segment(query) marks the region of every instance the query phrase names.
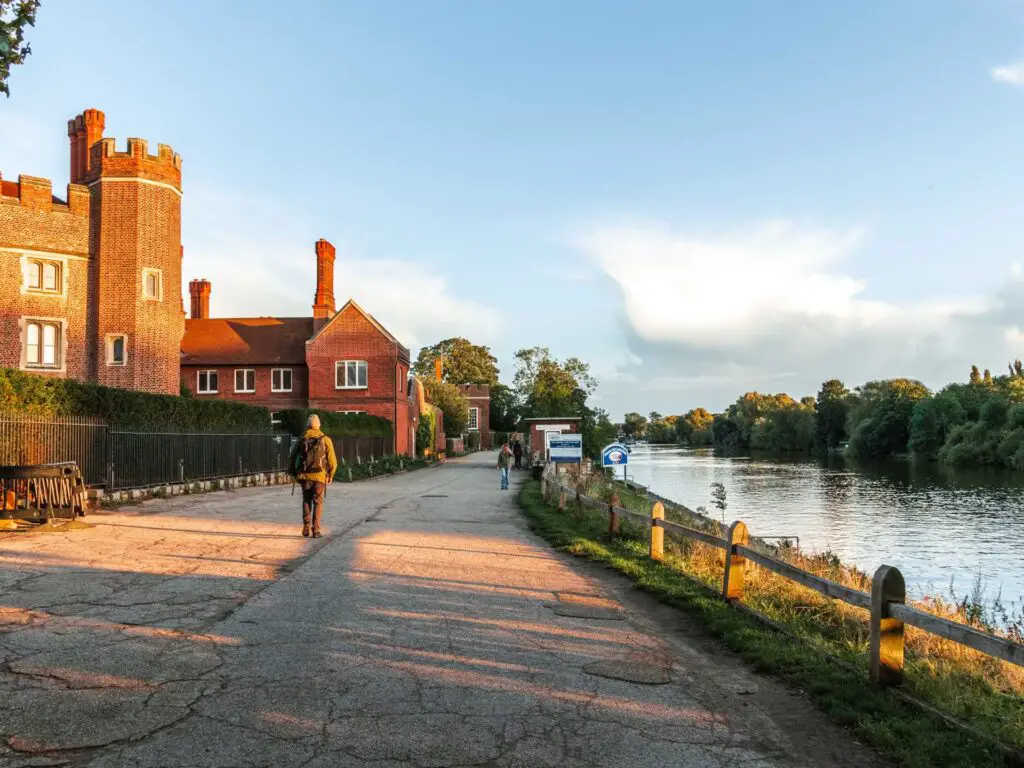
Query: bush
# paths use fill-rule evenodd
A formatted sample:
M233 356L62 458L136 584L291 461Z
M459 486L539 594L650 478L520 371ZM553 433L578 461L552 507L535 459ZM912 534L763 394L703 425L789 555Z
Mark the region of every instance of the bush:
M466 444L466 450L469 452L480 450L481 440L481 434L477 431L468 432Z
M106 420L111 426L156 429L175 429L191 431L232 431L265 432L270 430L270 415L267 409L224 400L209 400L173 395L161 395L106 387L74 380L35 375L17 370L0 368L0 411L18 412L47 417L97 417Z
M314 409L291 409L278 412L280 423L279 429L296 436L303 434L311 414L321 417L321 430L333 437L389 437L393 435L392 423L385 418L363 414L344 414Z

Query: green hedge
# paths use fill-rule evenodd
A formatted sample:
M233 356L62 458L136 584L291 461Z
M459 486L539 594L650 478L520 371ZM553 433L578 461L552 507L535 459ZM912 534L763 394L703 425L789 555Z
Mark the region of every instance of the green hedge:
M316 414L320 417L322 431L333 437L391 437L393 433L391 422L385 418L363 414L343 414L315 409L291 409L279 411L277 417L281 422L279 428L293 435L301 435L305 431L309 415Z
M104 418L111 426L157 429L174 429L204 431L270 431L270 416L268 409L222 400L201 400L173 395L162 395L105 387L73 380L31 374L19 370L0 368L0 410L41 416L92 417Z

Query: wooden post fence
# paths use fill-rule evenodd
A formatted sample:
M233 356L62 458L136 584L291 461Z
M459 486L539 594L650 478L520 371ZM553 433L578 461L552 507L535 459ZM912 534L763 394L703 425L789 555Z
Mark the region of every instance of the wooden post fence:
M906 603L905 581L899 569L884 564L874 574L871 595L797 567L758 545L751 548L748 529L743 521L736 521L729 527L726 539L676 522L665 520L665 505L659 500L650 509L650 557L655 560L664 559L664 531L725 550L722 596L726 601L737 601L743 598L745 571L751 563L830 598L870 612L870 674L873 681L882 686L897 685L901 682L904 659L904 627L909 625L1024 668L1024 644L934 615ZM580 505L607 512L609 537L618 535L620 515L646 519L646 514L621 507L618 494L614 494L608 503L586 496L574 487L574 495ZM561 483L556 466L554 472L546 475L542 487L548 495L558 492L558 509L565 513L569 488Z

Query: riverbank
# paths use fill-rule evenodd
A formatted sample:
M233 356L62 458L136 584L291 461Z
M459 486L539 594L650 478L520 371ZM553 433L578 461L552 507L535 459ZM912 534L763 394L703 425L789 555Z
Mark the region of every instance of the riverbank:
M962 720L981 735L966 734L870 685L866 673L867 623L861 612L756 568L748 577L744 605L774 621L782 633L722 602L714 590L720 586L722 567L719 552L695 542L666 543L666 560L660 564L647 558L646 528L623 521L621 538L609 543L606 538L607 518L585 510L564 515L548 507L540 497L538 482L524 487L520 501L534 529L559 549L608 564L630 576L640 587L702 619L711 632L760 671L777 675L808 692L824 711L905 767L1006 765L1005 757L986 738L995 739L1017 750L1024 748L1024 675L1020 669L912 629L908 630L905 690L939 710ZM799 566L863 590L863 575L835 560L797 557ZM621 503L635 509L648 508L647 500L623 492Z

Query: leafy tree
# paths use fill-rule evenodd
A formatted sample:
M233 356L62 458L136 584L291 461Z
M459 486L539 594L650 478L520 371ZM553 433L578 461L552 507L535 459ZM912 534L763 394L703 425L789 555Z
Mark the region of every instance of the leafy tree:
M457 386L448 382L440 382L428 379L423 382L430 401L442 411L445 435L449 437L458 437L462 435L468 425L469 415L469 402Z
M604 447L615 440L617 435L617 427L611 420L608 413L603 409L590 409L584 405L580 430L583 435L584 443L583 447L585 455L597 458Z
M642 439L646 433L648 421L642 414L635 412L630 412L625 415L624 420L624 430L627 438Z
M983 373L983 383L987 385L992 383L992 376L990 370L986 368Z
M439 357L442 361L442 380L454 384L498 385L498 374L497 361L488 347L476 345L461 337L455 337L441 341L434 345L420 349L412 371L423 379L434 378L435 362Z
M847 437L846 425L849 408L848 400L850 393L846 386L839 379L832 379L824 381L817 395L816 408L815 443L820 450L835 450Z
M751 432L750 448L774 453L793 452L806 453L812 451L815 435L815 413L813 408L807 405L794 403L784 405L769 411L754 426Z
M676 429L677 417L673 416L661 417L657 420L653 420L647 425L646 435L649 442L665 444L677 442L677 433ZM651 416L656 415L661 416L655 412L652 412Z
M31 46L23 40L26 27L33 26L41 0L0 0L0 91L9 97L10 93L8 83L11 67L22 63L31 52Z
M515 430L519 421L519 406L515 394L511 388L503 384L499 383L490 387L490 423L491 429L500 432L511 432Z
M664 417L659 412L655 411L651 411L649 415L649 422L653 423L662 421Z
M1020 378L1024 377L1024 363L1022 363L1021 359L1016 359L1011 363L1009 365L1009 373L1011 378Z
M977 366L972 364L970 373L969 382L971 384L981 384L981 375Z
M880 381L872 381L858 387L851 399L851 407L848 419L851 451L860 456L881 458L908 451L910 421L916 402L928 396L930 392L920 381L901 378Z
M923 457L934 458L945 443L953 429L967 420L967 414L957 397L952 392L944 391L933 397L921 399L915 404L912 412L908 447L912 453Z
M552 357L548 348L536 347L527 349L521 349L516 352L516 368L514 387L522 416L531 417L584 415L578 411L598 384L590 372L589 365L575 357L570 357L562 361ZM582 395L582 401L577 394L578 390Z
M712 444L711 428L715 417L704 408L696 408L689 411L676 422L677 437L679 441L694 447Z

